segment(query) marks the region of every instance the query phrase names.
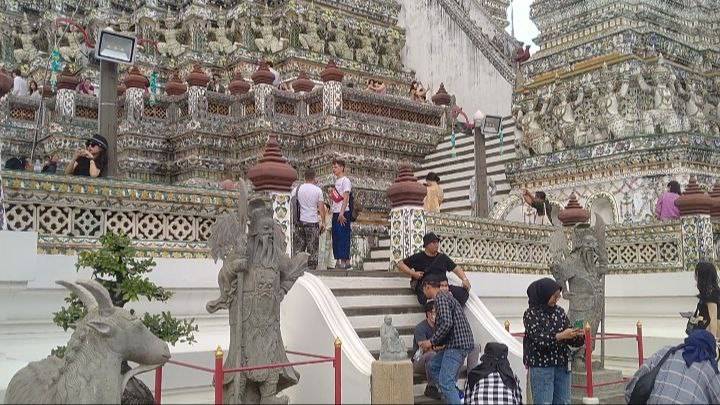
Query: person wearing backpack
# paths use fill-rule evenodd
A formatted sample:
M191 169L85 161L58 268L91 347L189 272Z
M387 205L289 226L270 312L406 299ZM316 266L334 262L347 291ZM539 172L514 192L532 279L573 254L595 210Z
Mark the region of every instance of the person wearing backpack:
M333 254L336 261L336 269L342 269L346 270L351 267L350 262L351 231L352 211L350 207L352 186L350 180L345 174L345 162L339 158L332 161L332 170L336 179L334 188L331 189L330 197L332 204L331 208L332 212L332 234Z
M637 371L626 387L625 392L625 399L628 404L720 404L720 373L717 360L717 346L714 336L708 331L704 329L695 329L685 340L683 344L675 347L664 347L650 357Z
M292 200L294 204L293 209L296 233L293 239L294 249L294 253L305 252L309 253L308 264L308 268L312 270L316 269L318 265L318 259L319 237L324 230L326 213L322 190L315 183L315 172L312 168L305 171L305 182L297 187L293 192Z

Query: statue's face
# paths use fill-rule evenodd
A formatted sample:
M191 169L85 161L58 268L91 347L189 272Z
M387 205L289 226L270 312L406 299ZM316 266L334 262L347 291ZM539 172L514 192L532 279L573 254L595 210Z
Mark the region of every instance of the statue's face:
M274 227L274 220L270 217L261 217L255 221L252 225L253 232L257 235L267 235L272 236Z

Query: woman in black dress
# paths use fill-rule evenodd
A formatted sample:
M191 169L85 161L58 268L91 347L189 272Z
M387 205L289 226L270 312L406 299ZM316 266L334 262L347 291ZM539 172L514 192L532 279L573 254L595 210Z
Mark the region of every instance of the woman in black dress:
M695 272L695 277L696 283L699 293L697 296L699 300L695 312L691 321L692 326L688 330L689 333L693 329L706 329L717 339L719 335L718 322L719 317L718 310L720 303L720 288L718 284L718 275L715 266L709 262L701 261L696 265Z
M104 177L107 165L107 154L108 144L106 138L96 133L92 138L88 139L85 144L86 148L77 150L73 159L65 166L65 173L73 175L96 177Z

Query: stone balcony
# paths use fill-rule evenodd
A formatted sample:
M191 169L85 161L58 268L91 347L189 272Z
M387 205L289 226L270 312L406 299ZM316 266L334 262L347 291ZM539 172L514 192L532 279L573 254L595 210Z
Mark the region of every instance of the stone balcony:
M130 88L118 100L118 156L121 175L128 179L163 184L203 186L213 186L226 175L242 176L256 162L269 135L277 135L284 156L299 170L314 168L323 184L331 184L331 162L333 158L345 158L356 189L368 191L359 194L360 203L369 211L387 211L388 204L384 194L400 164L405 161L417 166L449 130L448 107L417 103L403 97L378 94L343 86L338 82L329 82L308 93L285 92L269 85L256 85L246 94L234 96L217 93L191 86L187 92L178 96L158 95L152 98L142 89ZM0 102L0 115L4 129L0 136L4 145L3 156L30 156L34 139L38 139L34 157L52 154L60 155L60 171L79 146L97 130L97 98L62 89L58 94L42 101L9 95Z

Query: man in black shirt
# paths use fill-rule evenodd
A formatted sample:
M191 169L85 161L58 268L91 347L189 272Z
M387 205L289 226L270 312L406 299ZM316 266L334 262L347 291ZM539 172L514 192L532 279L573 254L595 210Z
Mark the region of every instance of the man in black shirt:
M425 275L432 273L441 273L444 275L449 271L455 273L462 281L463 286L450 286L450 291L458 302L464 306L469 297L470 283L463 270L457 267L450 257L444 254L439 252L439 238L434 233L430 232L423 236L423 243L424 251L415 254L398 263L398 266L401 271L411 277L411 287L415 290L418 300L421 305L425 305L427 298L424 293L422 287L422 282Z

